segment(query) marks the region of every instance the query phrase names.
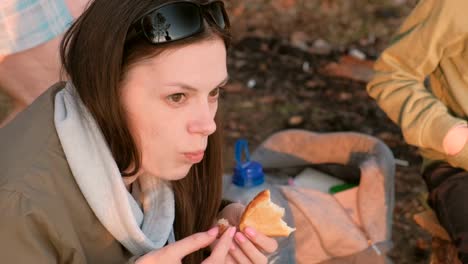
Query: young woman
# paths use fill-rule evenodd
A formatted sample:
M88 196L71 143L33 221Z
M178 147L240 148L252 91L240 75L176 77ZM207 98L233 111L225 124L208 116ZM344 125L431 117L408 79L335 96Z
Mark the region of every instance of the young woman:
M221 1L95 0L65 34L61 49L62 60L70 81L53 86L0 132L0 215L0 257L6 263L187 263L266 263L265 253L276 251L277 242L249 228L242 234L232 227L217 240L218 229L213 227L217 217L236 218L244 208L237 204L228 205L220 213L221 195L221 139L217 115L219 89L227 82L226 53L229 37L229 21Z

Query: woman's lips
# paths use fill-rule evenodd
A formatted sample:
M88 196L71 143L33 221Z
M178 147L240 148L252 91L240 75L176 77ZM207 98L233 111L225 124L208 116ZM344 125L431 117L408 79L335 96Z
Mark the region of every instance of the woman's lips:
M190 162L193 163L197 163L201 161L203 159L204 155L204 151L198 151L196 152L190 152L184 153L185 158Z

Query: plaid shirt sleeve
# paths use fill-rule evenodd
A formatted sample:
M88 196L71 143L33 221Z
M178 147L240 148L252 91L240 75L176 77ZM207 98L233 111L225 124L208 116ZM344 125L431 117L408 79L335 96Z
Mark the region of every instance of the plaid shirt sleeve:
M73 19L64 0L0 0L0 55L6 55L28 49L34 47L54 38L64 32L70 26Z

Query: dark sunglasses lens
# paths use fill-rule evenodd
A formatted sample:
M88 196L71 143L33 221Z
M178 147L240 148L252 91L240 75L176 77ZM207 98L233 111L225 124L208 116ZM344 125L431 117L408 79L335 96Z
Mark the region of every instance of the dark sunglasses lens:
M216 24L222 29L225 29L229 27L229 23L228 18L225 11L224 6L222 2L213 2L207 6L208 11Z
M184 38L193 35L202 29L202 17L198 6L191 3L176 3L164 6L156 10L143 18L142 24L143 30L147 37L154 43L160 43Z

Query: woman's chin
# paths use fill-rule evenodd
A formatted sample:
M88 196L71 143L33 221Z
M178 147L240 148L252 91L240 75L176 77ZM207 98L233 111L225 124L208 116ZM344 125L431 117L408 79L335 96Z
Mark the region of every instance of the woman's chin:
M161 179L169 181L175 181L180 180L186 177L191 169L192 165L185 165L184 163L184 166L175 166L172 168L159 169L155 168L146 168L146 172L160 179Z
M166 179L166 180L173 181L181 180L187 176L190 170L190 167L187 168L180 168L167 173L167 174L162 177Z

